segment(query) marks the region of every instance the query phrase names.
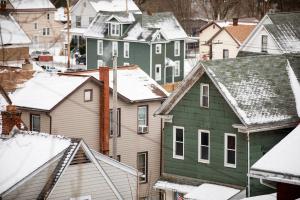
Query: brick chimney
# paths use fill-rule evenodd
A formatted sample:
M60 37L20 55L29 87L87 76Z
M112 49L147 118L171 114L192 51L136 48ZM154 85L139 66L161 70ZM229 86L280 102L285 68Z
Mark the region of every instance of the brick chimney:
M233 18L233 26L238 26L238 24L239 18Z
M2 11L6 10L6 4L7 4L6 0L2 1L4 0L1 0L0 4L1 8L0 6L1 10Z
M99 67L99 80L103 82L103 86L101 87L100 94L100 152L105 155L109 155L109 141L110 121L109 100L110 96L109 81L109 67Z
M11 131L12 130L14 126L17 126L20 130L21 128L22 121L21 118L21 111L17 111L16 106L14 105L7 105L6 110L1 112L2 118L2 134L8 136Z

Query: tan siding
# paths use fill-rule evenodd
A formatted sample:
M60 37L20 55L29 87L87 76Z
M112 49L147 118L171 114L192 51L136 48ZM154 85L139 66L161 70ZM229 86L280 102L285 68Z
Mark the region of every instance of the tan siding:
M151 196L154 198L158 196L158 192L152 189L156 181L159 177L160 167L160 144L161 124L161 120L158 118L154 118L153 114L156 110L161 105L160 102L154 102L134 104L127 104L121 101L118 101L118 104L121 109L121 137L117 141L118 153L116 154L121 155L121 162L127 164L132 167L137 168L137 153L148 151L148 183L142 184L139 185L140 189L139 191L140 197ZM137 109L138 105L148 105L149 113L149 134L137 134ZM112 139L110 139L110 153L112 156ZM112 108L112 100L110 104Z
M50 132L50 120L49 115L48 117L45 113L39 112L31 112L22 110L22 113L21 117L23 121L30 131L30 114L39 114L40 116L40 121L41 125L40 123L41 132L48 133Z
M24 200L28 200L37 199L38 196L45 184L49 177L52 173L56 166L59 160L59 159L56 161L48 167L40 172L35 176L20 186L3 198L3 200L14 199L19 200L17 199Z
M100 147L99 136L99 86L92 82L88 82L80 88L73 94L51 112L52 120L52 134L58 134L70 137L82 138L89 146L91 148L99 152ZM85 89L93 89L93 101L89 102L84 102L83 96Z

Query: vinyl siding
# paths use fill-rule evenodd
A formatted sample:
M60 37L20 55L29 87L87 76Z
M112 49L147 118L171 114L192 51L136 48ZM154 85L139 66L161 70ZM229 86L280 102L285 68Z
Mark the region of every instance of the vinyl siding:
M153 114L158 108L161 104L159 101L153 102L133 104L128 104L118 100L118 107L121 108L121 137L118 137L117 142L117 155L121 155L121 162L126 164L132 167L137 168L137 153L148 151L148 182L139 185L139 191L140 197L152 196L153 198L158 197L158 191L156 191L152 188L156 181L159 177L160 173L160 148L161 126L161 118L154 118ZM145 134L137 134L137 109L139 105L148 105L149 113L149 133ZM111 137L110 142L110 153L112 156L112 143L113 141ZM112 106L112 97L110 105Z
M52 134L59 134L68 137L82 138L89 146L91 148L97 151L101 150L100 149L99 122L99 90L100 90L99 86L92 82L87 82L58 106L50 113L52 117ZM89 102L84 102L84 89L93 89L93 100Z
M28 200L37 199L37 198L39 194L42 190L48 179L52 174L55 168L58 163L59 159L53 162L53 163L26 182L18 187L7 195L3 197L3 200L14 199L19 200L17 199L24 200Z
M227 31L224 30L218 34L213 40L212 43L213 43L212 48L212 59L223 59L223 49L228 49L229 53L229 58L235 58L238 52L239 44L229 35Z
M22 110L22 113L21 118L25 124L28 128L30 131L30 114L39 114L40 116L40 132L47 133L51 132L50 131L50 120L49 116L48 116L43 112L36 112L24 110Z

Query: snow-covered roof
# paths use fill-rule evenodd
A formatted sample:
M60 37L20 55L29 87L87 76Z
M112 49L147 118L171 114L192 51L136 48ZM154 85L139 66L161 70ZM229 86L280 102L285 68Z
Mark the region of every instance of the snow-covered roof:
M297 107L299 107L296 102L298 98L299 92L294 93L292 88L293 84L298 88L296 84L297 80L299 84L300 71L299 67L300 55L270 55L268 56L244 57L235 59L217 60L199 63L183 81L182 85L167 99L155 114L168 114L183 96L202 75L202 67L222 95L240 119L243 124L251 128L266 126L272 126L275 122L276 125L293 124L299 122L299 117L297 113ZM291 77L288 66L290 65L294 73ZM293 83L289 80L293 77Z
M31 108L45 110L50 110L61 101L70 94L82 84L89 79L89 77L79 76L67 76L42 72L40 73L36 73L34 77L24 83L22 87L17 89L14 93L11 94L11 99L14 105L21 107Z
M55 7L51 2L50 0L9 0L9 1L12 5L14 9L49 9L51 8L55 9Z
M96 11L97 12L102 11L115 12L126 11L126 1L127 1L128 5L128 11L131 12L140 12L140 10L133 0L94 0L89 0L90 3Z
M183 184L175 183L172 182L159 180L160 181L157 181L153 187L153 188L165 190L176 191L180 193L182 193L186 194L191 192L197 188L197 186L187 185Z
M225 200L229 199L235 195L240 192L240 190L224 186L219 185L211 184L204 183L192 191L185 195L184 196L185 199L200 200L207 200L205 199L214 200Z
M0 44L7 45L11 44L12 45L18 45L29 44L32 42L31 41L24 31L10 14L4 13L6 14L0 14L0 22L1 30L0 34L1 34Z
M160 85L146 74L143 70L136 66L129 66L127 67L119 67L117 73L117 86L118 94L126 98L131 102L143 101L148 100L155 100L165 98L170 94L163 89ZM90 71L80 72L80 74L88 75L93 76L99 80L99 74L98 70L92 70ZM113 87L113 72L114 71L110 70L109 75L110 82L109 83L111 90Z
M43 165L62 152L70 145L70 140L64 138L60 136L34 133L30 132L23 132L23 133L14 135L12 138L0 141L0 164L0 194L1 194L29 175Z
M241 200L277 200L277 195L276 193L272 193L272 194L263 195L251 197L245 198Z
M300 185L300 159L295 158L295 156L300 155L300 124L296 128L277 144L268 152L255 163L251 168L250 172L250 176L257 177L261 177L261 178L273 181L293 184Z

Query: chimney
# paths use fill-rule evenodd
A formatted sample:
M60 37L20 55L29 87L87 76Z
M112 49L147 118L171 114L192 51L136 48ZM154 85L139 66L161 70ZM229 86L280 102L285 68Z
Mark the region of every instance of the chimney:
M110 96L109 81L109 67L99 67L99 80L103 82L103 86L101 87L100 94L100 152L105 155L109 155L109 141L110 123L110 119L109 100Z
M15 126L16 126L20 129L21 129L22 119L21 121L21 116L22 112L17 110L15 105L7 105L6 110L1 112L2 118L2 135L4 135L8 136L13 128Z
M7 10L6 9L6 4L7 4L6 0L1 0L1 11Z
M238 20L240 19L237 18L233 18L233 26L238 26Z

